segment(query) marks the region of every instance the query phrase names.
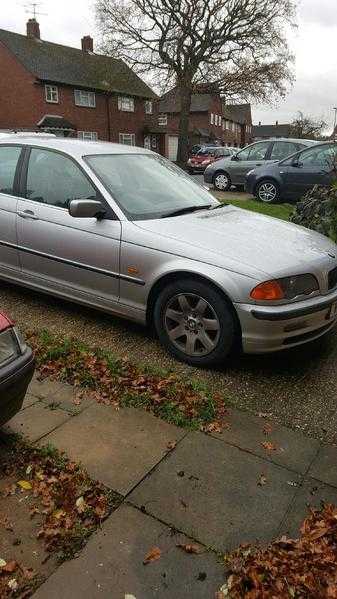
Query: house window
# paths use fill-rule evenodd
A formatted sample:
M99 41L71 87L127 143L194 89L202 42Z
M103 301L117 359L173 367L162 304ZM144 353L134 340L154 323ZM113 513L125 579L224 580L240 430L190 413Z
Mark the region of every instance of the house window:
M118 99L118 109L122 111L130 112L134 112L134 98L125 96L119 96Z
M135 134L133 133L119 133L119 143L126 145L135 146Z
M96 107L96 104L95 93L90 91L80 90L74 90L75 102L76 105L78 106L94 108Z
M167 115L165 114L163 114L158 116L158 125L163 126L167 125Z
M59 97L58 88L57 86L49 85L45 85L45 96L46 102L51 103L58 103L59 101Z
M153 110L153 102L151 100L147 100L146 102L145 100L145 114L152 114Z
M83 140L90 141L96 141L98 140L98 136L97 132L82 131L78 131L78 138Z
M213 125L214 123L214 115L212 112L210 115L210 124Z
M218 124L220 128L222 124L222 118L220 114L218 117Z

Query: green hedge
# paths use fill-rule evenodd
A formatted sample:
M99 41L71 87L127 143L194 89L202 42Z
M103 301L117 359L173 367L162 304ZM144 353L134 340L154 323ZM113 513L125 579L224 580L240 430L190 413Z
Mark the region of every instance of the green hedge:
M294 213L290 220L294 223L317 231L329 237L337 243L337 183L335 183L329 188L316 186L304 196L302 200L297 205Z

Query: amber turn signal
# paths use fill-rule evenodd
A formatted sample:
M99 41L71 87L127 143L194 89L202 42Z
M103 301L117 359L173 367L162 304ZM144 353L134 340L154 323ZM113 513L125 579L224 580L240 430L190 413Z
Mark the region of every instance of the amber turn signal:
M284 299L285 296L282 288L278 282L274 280L268 281L260 284L253 289L250 294L251 298L258 300L279 300Z

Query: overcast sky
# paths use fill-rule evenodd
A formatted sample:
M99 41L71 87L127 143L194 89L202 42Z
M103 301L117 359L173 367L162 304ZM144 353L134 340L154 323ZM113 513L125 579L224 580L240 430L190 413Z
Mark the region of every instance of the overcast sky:
M291 121L298 110L328 121L331 131L333 123L333 107L337 105L337 0L301 0L298 15L298 30L289 36L290 45L296 56L296 63L295 67L296 81L286 98L275 106L253 106L253 122L268 124L278 121L282 123ZM93 5L93 0L43 0L37 10L48 14L38 16L43 39L79 47L81 36L88 34L95 36L95 23ZM1 0L0 27L21 33L25 33L25 23L29 15L25 11L26 0L12 0L5 2Z

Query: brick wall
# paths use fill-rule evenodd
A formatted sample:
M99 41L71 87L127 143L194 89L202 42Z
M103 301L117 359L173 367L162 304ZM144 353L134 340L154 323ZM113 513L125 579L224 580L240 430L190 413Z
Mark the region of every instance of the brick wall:
M59 103L55 104L46 102L44 85L36 80L16 59L7 49L4 45L0 43L0 76L1 86L0 109L0 129L9 129L16 128L35 129L42 117L47 114L62 116L71 122L77 130L98 132L99 139L119 142L119 133L135 133L137 145L143 145L144 138L143 133L145 114L144 99L135 98L135 112L124 112L118 110L118 95L108 96L101 93L96 93L96 108L82 107L75 106L74 95L74 88L58 85L59 93ZM109 120L110 122L110 136L109 133Z

